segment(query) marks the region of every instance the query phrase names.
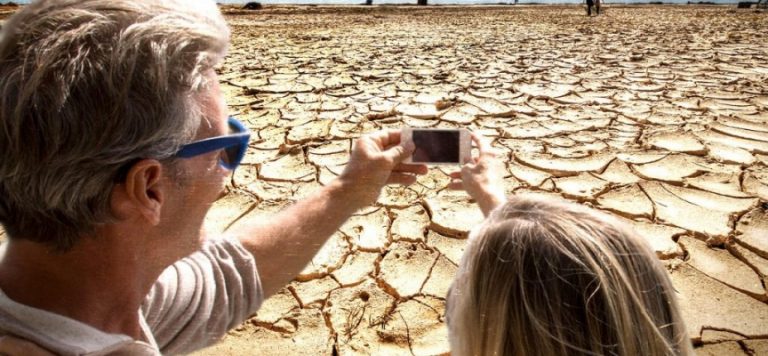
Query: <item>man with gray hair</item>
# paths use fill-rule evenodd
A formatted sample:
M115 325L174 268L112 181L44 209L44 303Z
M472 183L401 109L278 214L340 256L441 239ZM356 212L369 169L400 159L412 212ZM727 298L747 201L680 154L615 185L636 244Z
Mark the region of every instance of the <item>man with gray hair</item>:
M170 0L41 0L23 8L5 23L0 40L0 220L10 239L0 249L0 354L148 354L189 352L211 344L255 312L264 300L293 279L331 235L355 211L374 202L385 183L411 184L427 167L400 164L414 149L400 145L398 131L379 131L356 140L347 167L337 179L266 221L241 220L221 236L206 236L202 225L206 214L247 149L249 133L228 111L213 68L225 57L229 31L214 2Z

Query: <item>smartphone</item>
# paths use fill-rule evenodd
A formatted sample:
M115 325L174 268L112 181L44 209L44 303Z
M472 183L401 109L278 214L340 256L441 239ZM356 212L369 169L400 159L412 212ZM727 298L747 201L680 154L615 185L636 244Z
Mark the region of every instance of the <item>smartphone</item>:
M462 164L467 157L471 157L471 143L470 132L465 129L421 129L406 127L401 130L401 143L411 142L415 145L415 150L412 156L406 159L404 163L425 164Z

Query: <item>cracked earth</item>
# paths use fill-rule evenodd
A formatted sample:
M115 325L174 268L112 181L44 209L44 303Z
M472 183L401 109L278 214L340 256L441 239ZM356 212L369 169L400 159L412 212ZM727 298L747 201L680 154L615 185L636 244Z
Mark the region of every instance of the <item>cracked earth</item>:
M507 156L506 188L509 194L528 193L554 195L601 209L623 219L645 237L668 269L679 295L691 339L701 354L768 354L768 214L768 56L766 15L723 7L611 7L603 17L586 18L578 7L415 8L411 7L279 7L253 14L227 10L233 33L233 48L220 71L231 109L256 133L244 167L234 175L230 192L218 202L209 221L224 229L237 218L267 216L329 181L343 170L353 139L366 132L395 126L469 128L486 136ZM465 193L444 190L451 168L433 168L412 187L386 187L376 205L358 212L328 242L295 281L265 303L260 312L202 355L241 354L435 355L449 352L444 316L446 292L460 261L468 230L483 220L481 213Z
M506 191L511 195L525 193L552 195L585 204L622 218L647 240L668 270L678 293L690 337L701 355L768 355L768 104L768 16L721 6L608 7L605 15L587 19L579 7L280 7L253 12L224 8L233 32L233 46L220 74L230 108L253 132L251 147L226 194L215 205L206 221L221 232L240 218L265 218L338 176L347 161L353 139L373 130L398 127L469 128L489 138L507 157ZM481 212L465 193L444 190L451 167L432 168L411 187L386 186L376 205L357 212L324 246L297 279L265 303L256 315L228 334L222 342L197 354L435 355L449 353L444 315L446 294L464 249L468 230L482 221Z

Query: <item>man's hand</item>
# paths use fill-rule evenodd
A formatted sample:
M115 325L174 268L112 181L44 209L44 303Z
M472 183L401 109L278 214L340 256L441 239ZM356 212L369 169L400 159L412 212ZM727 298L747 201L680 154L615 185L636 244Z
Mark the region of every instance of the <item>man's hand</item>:
M400 130L386 130L365 135L355 141L350 160L339 179L346 190L352 193L349 197L356 206L363 207L374 203L378 197L382 188L387 184L395 184L410 185L416 181L416 175L426 174L428 170L425 165L403 164L402 161L412 154L415 147L406 147L400 144Z
M477 202L484 215L488 216L492 210L506 201L503 183L503 178L506 172L506 168L497 151L493 149L487 141L476 134L472 132L472 140L478 147L480 156L469 158L462 167L461 171L451 173L452 182L448 185L449 189L465 189Z
M252 253L257 261L264 294L267 297L277 292L293 279L311 260L332 234L356 211L375 202L383 186L389 183L408 184L415 183L415 175L427 173L427 167L422 165L405 165L401 163L415 148L401 147L399 130L376 132L362 137L355 142L349 163L338 179L333 180L325 186L268 219L241 219L226 232L240 240L245 248Z

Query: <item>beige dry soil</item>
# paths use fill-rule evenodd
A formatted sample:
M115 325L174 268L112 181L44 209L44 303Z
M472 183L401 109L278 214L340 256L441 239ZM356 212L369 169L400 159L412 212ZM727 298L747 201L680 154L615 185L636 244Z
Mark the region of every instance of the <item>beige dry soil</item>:
M397 127L468 128L489 138L506 155L508 192L552 195L585 204L623 219L645 237L667 268L677 290L691 339L703 355L768 355L768 106L768 14L726 6L608 6L603 16L587 18L581 6L397 7L270 6L254 12L223 8L232 30L232 50L219 71L230 108L254 133L243 167L234 174L228 193L216 203L207 221L221 231L238 219L263 218L329 182L344 168L353 139L369 131ZM445 320L445 296L463 252L467 231L483 219L478 209L465 193L444 190L451 167L434 167L412 187L387 187L375 205L358 212L333 236L295 281L266 301L258 313L228 334L222 342L196 355L369 355L432 355L449 353Z

